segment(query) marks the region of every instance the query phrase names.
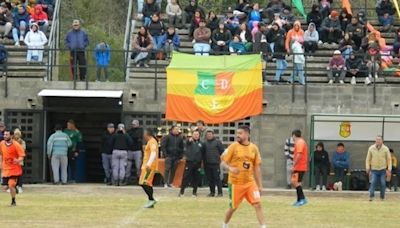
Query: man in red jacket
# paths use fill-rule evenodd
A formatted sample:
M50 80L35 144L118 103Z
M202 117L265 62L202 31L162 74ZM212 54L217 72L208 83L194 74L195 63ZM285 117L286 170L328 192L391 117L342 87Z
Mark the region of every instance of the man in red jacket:
M46 33L49 25L48 18L48 16L46 12L44 12L42 6L39 4L38 6L37 4L31 14L30 24L31 24L35 23L39 25L39 29L43 32Z

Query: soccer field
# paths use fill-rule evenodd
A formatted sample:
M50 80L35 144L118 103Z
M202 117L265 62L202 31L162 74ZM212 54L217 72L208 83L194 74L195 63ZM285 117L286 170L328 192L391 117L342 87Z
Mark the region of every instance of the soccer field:
M35 185L27 186L23 194L18 195L16 208L9 207L10 200L8 194L0 193L0 221L1 227L137 227L172 227L179 228L188 227L192 228L203 227L221 227L224 213L228 205L228 198L206 198L207 189L201 189L198 198L192 198L190 193L182 198L177 197L178 189L155 188L155 196L158 202L154 209L142 209L142 205L146 202L146 198L139 187L108 187L100 185L72 185L66 186ZM309 197L309 204L300 208L295 208L291 206L295 198L295 192L271 190L266 192L263 197L264 212L266 216L269 227L383 227L400 227L399 211L400 205L400 196L397 192L389 194L386 201L382 202L378 200L369 203L366 193L315 193L305 192ZM229 227L258 227L253 209L248 204L244 202L235 215Z

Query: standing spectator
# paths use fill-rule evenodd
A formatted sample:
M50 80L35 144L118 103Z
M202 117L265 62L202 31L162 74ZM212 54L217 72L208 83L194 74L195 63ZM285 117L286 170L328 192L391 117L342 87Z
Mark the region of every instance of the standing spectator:
M267 32L266 37L270 47L271 53L274 54L275 46L277 43L282 41L285 37L285 31L281 29L280 25L278 23L274 22L271 27L271 29Z
M218 29L213 31L212 34L212 48L216 55L217 54L223 54L229 51L229 44L232 39L232 35L230 31L229 30L225 28L225 26L223 22L221 22L219 23L219 27Z
M221 161L220 156L224 151L224 147L219 139L215 138L213 129L207 129L206 133L206 137L205 148L206 148L204 156L203 155L205 170L210 190L208 197L215 197L215 186L218 190L218 197L222 197L222 183L220 179L220 165Z
M180 134L180 130L177 126L173 126L171 127L169 135L165 136L163 139L161 144L161 148L165 155L165 172L164 177L165 187L172 187L172 184L175 177L175 172L180 160L181 159L183 155L184 147L183 139Z
M341 26L341 30L344 31L345 31L349 23L350 25L352 17L352 15L350 13L349 14L345 8L343 8L340 14L339 19Z
M286 158L286 173L287 189L291 189L291 179L293 167L293 163L294 147L295 145L293 137L291 135L291 137L285 140L284 150L284 154Z
M15 46L20 46L20 42L24 41L24 39L25 33L29 25L30 17L25 7L20 5L17 9L19 10L14 14L13 21L13 27L12 31L13 37L15 44Z
M392 169L390 179L388 182L388 176L386 179L386 191L397 191L397 180L393 180L393 178L397 178L392 174L397 174L397 171L398 161L395 154L393 149L389 149L391 157L392 165ZM393 188L393 189L391 188L392 186Z
M346 152L345 147L343 143L338 143L336 149L336 150L333 154L333 166L335 174L335 182L334 186L338 186L337 187L340 192L342 189L342 184L345 173L349 168L350 166L350 157L348 152Z
M47 144L47 155L50 160L53 173L53 178L54 184L60 184L60 168L61 170L61 184L67 184L68 172L67 170L68 166L68 152L70 148L73 144L70 138L66 133L62 132L62 128L61 125L55 125L55 132L49 138Z
M125 180L128 181L130 177L132 172L132 168L133 164L135 164L136 172L137 177L139 178L140 176L142 160L143 135L143 128L141 128L138 120L133 120L131 129L128 130L127 133L130 137L132 141L132 146L128 151L128 157L126 171Z
M152 15L161 13L160 12L160 9L158 5L153 1L155 0L146 0L146 2L143 7L142 11L143 15L143 20L145 28L146 27L150 25Z
M239 27L240 21L239 23L239 18L235 15L234 15L232 10L228 10L225 17L224 18L225 27L228 28L231 33L231 34L235 34Z
M319 34L314 23L312 22L311 22L308 27L304 34L304 42L305 52L307 52L308 53L311 58L313 53L314 54L318 48L319 36Z
M363 69L364 64L362 58L361 58L358 56L356 56L355 52L351 52L350 54L350 58L346 60L346 65L347 75L351 77L351 83L352 85L356 85L356 77L360 77L365 76L362 71Z
M77 128L74 120L69 120L67 123L67 127L68 128L64 129L64 133L68 135L70 137L72 144L69 151L68 158L68 176L72 183L76 182L75 181L75 178L76 160L79 155L79 150L82 143L82 136L80 132Z
M267 41L267 27L265 23L261 22L259 25L260 29L259 30L255 35L254 37L253 48L253 52L258 54L261 53L262 53L263 59L264 61L268 61L269 45Z
M148 26L148 30L153 39L154 44L153 49L156 50L160 50L162 46L161 42L164 34L165 34L165 27L163 22L161 21L158 13L156 13L152 15L152 16L150 24Z
M165 54L167 59L171 59L172 53L174 51L178 51L180 46L180 38L175 29L173 26L169 26L166 33L165 33L161 42L162 47L163 46Z
M28 48L27 55L27 61L28 63L33 61L38 62L42 62L43 60L43 52L44 46L47 42L48 41L45 34L41 31L40 32L39 27L36 23L32 23L34 24L31 24L31 29L26 35L24 41Z
M73 80L77 79L77 74L76 76L77 70L75 69L79 66L79 79L83 82L86 78L86 71L87 71L85 51L86 47L89 45L89 41L87 33L81 27L80 20L73 20L72 28L67 34L65 41L65 45L70 52L70 63L71 79Z
M214 11L210 11L208 14L207 21L207 27L212 31L216 30L218 28L219 24L219 20L217 16Z
M355 49L358 50L360 49L362 39L364 36L364 27L363 25L359 23L359 21L357 17L352 17L351 22L351 23L347 25L345 32L349 34L352 40L354 41L355 45Z
M17 129L14 129L13 140L14 140L20 144L24 152L26 153L26 143L22 138L22 133L20 129L19 128L15 128ZM18 179L16 189L17 187L18 193L23 193L23 172L22 174ZM23 165L24 164L20 165L23 166Z
M289 53L294 53L294 51L290 49L290 47L292 43L292 41L296 40L301 45L303 42L304 44L304 31L301 27L301 25L300 21L296 21L294 24L293 28L287 32L285 43L285 48L288 54Z
M37 4L42 6L43 11L47 14L49 19L51 19L53 15L55 2L53 1L55 0L37 0Z
M46 33L49 25L48 19L48 15L43 10L42 6L39 4L40 5L36 5L32 13L31 14L30 24L36 23L39 27L40 31Z
M394 17L395 11L392 3L391 0L382 0L377 2L376 11L377 12L379 21L383 26L381 30L383 32L385 32L390 31L393 27L394 21Z
M102 166L105 174L105 178L104 182L108 185L111 185L112 183L111 179L112 175L112 151L113 149L111 144L111 140L115 132L115 128L113 123L109 123L108 125L107 123L107 129L105 133L103 135L101 139L101 150Z
M329 157L328 153L326 152L324 148L324 144L320 141L316 146L316 150L314 153L314 163L315 177L316 191L326 191L327 183L327 177L329 170L330 166ZM322 176L322 184L321 181L321 174Z
M192 20L194 16L196 11L197 11L200 13L200 17L203 18L205 17L205 12L204 8L199 5L197 0L190 0L190 1L189 5L184 8L183 16L182 21L183 25L186 26L186 22L187 24L188 20Z
M96 67L96 81L102 81L101 76L101 71L103 71L104 75L105 81L109 81L108 74L108 69L111 58L111 54L110 47L105 41L101 41L100 43L96 45L95 51Z
M206 129L205 122L203 120L199 120L197 121L196 122L196 130L198 130L200 134L200 141L205 142L206 140Z
M341 53L345 60L347 60L349 57L351 52L356 49L355 42L352 40L350 35L348 34L350 33L345 33L344 37L343 38L340 42L339 45L339 49L341 52Z
M329 84L333 84L334 81L336 81L336 78L340 78L339 79L340 84L344 84L344 81L343 81L346 74L345 60L342 56L340 50L335 50L333 54L333 57L330 59L329 64L327 68L327 75L329 80Z
M253 38L251 32L248 28L247 24L248 23L245 22L241 23L240 27L237 31L236 34L239 35L240 41L245 45L246 49L246 51L251 52L252 52L253 48L253 42L252 44Z
M321 29L320 33L321 39L324 44L325 47L328 47L330 45L335 48L337 48L337 42L341 39L342 35L341 25L339 20L338 19L338 15L337 11L332 11L328 17L324 19L321 25Z
M399 58L400 56L400 27L399 27L396 32L395 36L394 45L393 43L393 48L394 54L398 56Z
M201 19L200 21L199 28L197 28L194 32L194 38L195 42L193 46L194 51L196 55L209 55L210 47L210 43L209 45L211 34L211 33L210 29L206 27L206 24L204 19Z
M252 9L249 15L248 26L251 31L253 27L253 22L258 21L256 22L261 22L262 18L261 17L260 8L259 10L259 5L258 3L254 3L252 7Z
M110 143L112 150L112 181L114 186L119 186L124 183L127 161L128 151L132 146L132 141L130 137L125 132L125 125L121 123L118 125L116 133L111 137L111 143Z
M133 53L131 57L133 59L133 63L136 64L136 67L140 67L142 65L147 68L149 67L148 63L150 59L150 52L153 48L153 39L146 28L143 26L141 26L138 33L133 38L132 44L134 52Z
M10 31L12 30L13 24L13 16L12 14L5 4L6 3L2 3L0 6L0 38L3 39L7 38L8 39Z
M385 200L385 177L391 175L392 167L392 159L388 147L383 144L383 138L379 134L376 138L375 144L369 147L368 152L366 159L366 171L370 178L371 185L369 191L369 197L370 197L369 201L373 201L375 195L375 191L378 180L380 184L380 196L381 200Z
M203 18L201 15L201 13L198 9L194 14L191 21L191 25L189 31L189 38L192 38L193 36L194 31L198 28L199 28L200 22Z
M307 24L310 24L311 22L315 24L317 30L319 30L320 27L322 22L323 18L322 14L320 10L320 6L316 4L314 4L310 13L308 13L307 18Z
M169 26L174 26L179 28L181 25L182 15L182 11L180 6L177 2L177 0L169 0L171 1L167 4L166 11L168 18Z
M293 83L297 80L301 85L305 85L304 70L305 61L304 52L302 45L296 40L292 40L291 43L291 49L294 56L294 62L293 60L294 67L293 71L289 80L289 83Z

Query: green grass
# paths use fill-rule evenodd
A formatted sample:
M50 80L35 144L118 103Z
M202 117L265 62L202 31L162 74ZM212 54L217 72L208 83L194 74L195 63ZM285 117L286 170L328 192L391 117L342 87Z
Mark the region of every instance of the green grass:
M16 208L9 208L9 195L5 193L0 193L0 221L1 227L128 227L171 227L178 228L189 227L193 228L202 227L220 227L228 202L227 198L205 198L206 191L202 190L197 199L187 196L183 198L176 198L177 190L156 189L155 193L158 203L154 209L142 209L142 205L147 201L140 188L126 187L122 188L106 187L95 185L75 185L73 186L39 186L27 187L24 193L18 196ZM270 227L399 227L400 221L398 217L400 194L391 194L385 202L377 201L371 203L366 200L366 194L347 197L331 197L329 193L325 194L327 197L309 197L309 204L301 208L295 208L291 206L295 195L294 191L282 196L274 195L267 192L263 198L264 212ZM230 227L237 228L258 227L253 209L247 203L243 203L233 218Z

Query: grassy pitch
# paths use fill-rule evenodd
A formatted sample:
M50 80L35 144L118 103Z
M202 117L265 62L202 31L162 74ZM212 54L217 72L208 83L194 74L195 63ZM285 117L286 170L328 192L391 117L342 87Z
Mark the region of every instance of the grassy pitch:
M192 198L189 193L182 198L177 197L178 190L155 188L155 196L158 202L154 209L142 209L142 205L146 202L146 197L140 188L134 187L126 187L120 188L97 185L86 185L52 186L42 185L38 186L27 186L23 194L18 195L16 208L9 208L10 199L8 194L0 193L0 221L1 227L38 227L42 228L53 227L137 227L145 228L150 227L196 228L221 227L224 213L228 205L228 200L225 193L224 198L206 198L207 189L201 189L197 198ZM377 200L369 203L367 193L356 194L314 193L305 192L309 197L309 204L300 208L295 208L291 206L295 198L295 192L279 192L275 190L266 192L263 197L263 206L269 227L349 227L353 228L376 227L400 227L399 211L400 205L400 196L397 192L389 194L386 201ZM235 228L259 227L252 207L244 201L231 222L230 227Z

